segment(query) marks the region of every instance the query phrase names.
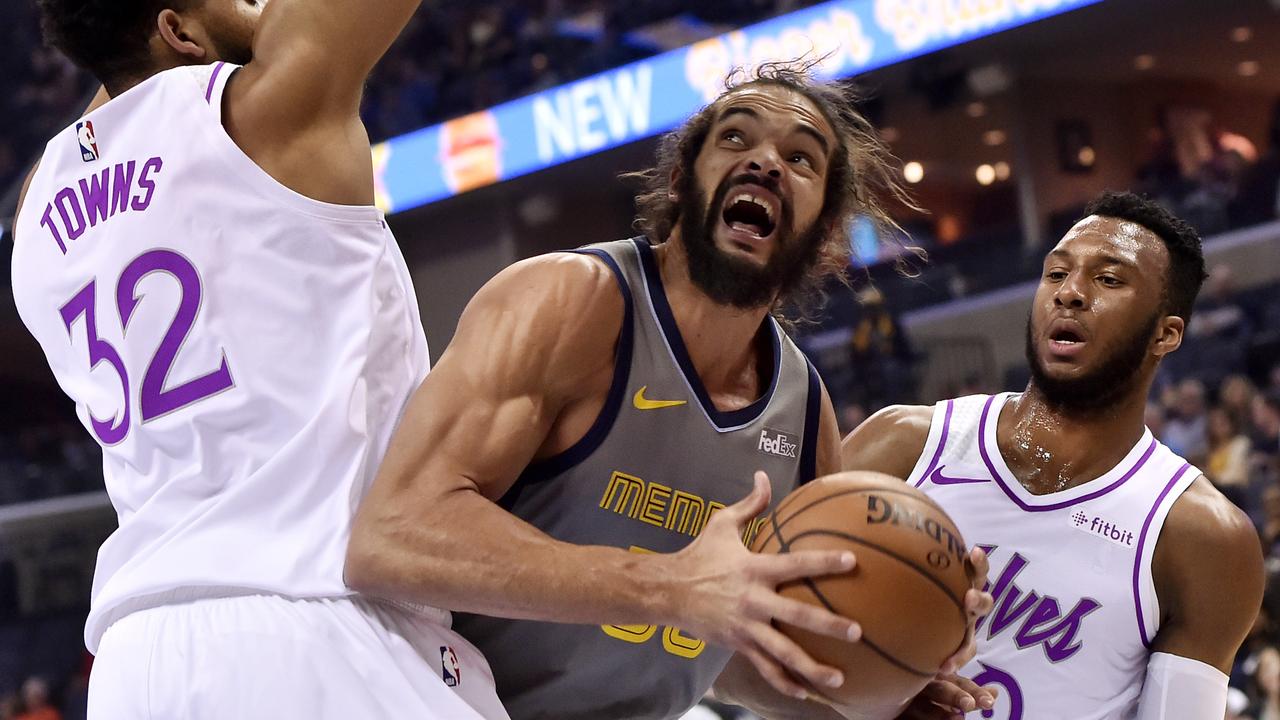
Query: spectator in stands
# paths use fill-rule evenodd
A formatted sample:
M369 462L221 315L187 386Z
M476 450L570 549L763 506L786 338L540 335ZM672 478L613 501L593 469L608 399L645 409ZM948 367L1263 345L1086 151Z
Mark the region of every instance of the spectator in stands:
M1243 488L1249 481L1251 443L1249 437L1242 432L1239 423L1232 414L1222 407L1215 407L1209 411L1207 420L1208 462L1204 469L1206 476L1219 488Z
M1254 706L1250 709L1249 716L1258 720L1280 720L1280 652L1273 647L1269 647L1261 653L1255 674L1255 682L1258 693Z
M1163 406L1157 403L1148 403L1146 407L1144 419L1146 425L1156 439L1163 441L1167 422L1167 417Z
M892 403L907 402L914 394L911 372L912 365L911 348L896 316L887 305L883 294L877 287L870 286L858 293L859 311L850 342L850 368L853 378L853 402L872 412Z
M1202 464L1208 451L1207 424L1204 384L1197 379L1189 378L1179 383L1175 390L1175 403L1165 433L1164 443L1176 453L1198 466Z
M15 720L17 716L19 704L19 697L15 694L11 693L0 697L0 720Z
M17 716L16 720L61 720L61 715L49 702L49 689L47 683L40 677L30 677L24 683L22 689L23 713Z
M1254 432L1253 445L1256 450L1273 458L1280 454L1280 391L1270 390L1254 397L1252 413Z
M1219 405L1234 417L1238 427L1243 431L1251 434L1252 428L1252 405L1257 389L1247 376L1238 373L1227 376L1219 388Z
M1269 134L1269 148L1247 172L1240 185L1240 189L1231 209L1233 226L1242 227L1261 223L1280 217L1280 97L1274 104Z
M1247 338L1249 331L1248 319L1243 309L1235 298L1233 291L1233 274L1231 268L1225 265L1217 265L1211 269L1187 334L1192 338L1225 341Z

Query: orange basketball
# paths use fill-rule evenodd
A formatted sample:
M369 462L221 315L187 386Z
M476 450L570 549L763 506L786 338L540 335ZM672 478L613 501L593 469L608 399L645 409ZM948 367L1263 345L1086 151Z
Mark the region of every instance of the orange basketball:
M819 691L830 699L867 711L867 717L890 717L906 699L916 695L962 643L967 625L964 600L973 572L961 534L941 507L919 491L890 476L868 472L846 472L817 479L791 493L766 520L752 545L756 552L774 553L807 550L852 550L858 558L855 568L848 573L787 583L778 590L783 595L827 608L862 624L863 636L859 642L847 643L779 623L779 628L819 661L844 671L846 681L840 689Z

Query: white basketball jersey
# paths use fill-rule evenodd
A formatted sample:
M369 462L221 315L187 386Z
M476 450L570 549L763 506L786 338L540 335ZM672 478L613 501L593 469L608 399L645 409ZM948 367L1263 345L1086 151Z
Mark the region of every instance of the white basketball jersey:
M990 561L989 588L996 606L977 626L977 657L961 672L982 684L998 684L1001 695L994 710L980 715L998 720L1119 720L1133 717L1143 685L1151 641L1158 630L1160 613L1150 567L1164 520L1173 502L1202 473L1154 439L1149 430L1118 465L1097 479L1047 496L1031 494L1012 474L998 450L995 433L1000 412L1011 393L994 396L972 396L945 401L936 405L927 444L908 481L939 502L954 520L968 545L986 547Z
M343 565L352 514L371 480L409 395L428 372L427 347L408 270L382 215L375 207L340 206L307 199L274 181L236 146L221 124L222 93L236 67L221 63L161 72L91 113L50 140L20 210L12 267L14 296L22 320L40 343L60 386L75 401L81 421L103 446L105 482L120 524L99 552L85 641L92 652L109 622L134 610L179 599L265 593L307 598L344 595Z

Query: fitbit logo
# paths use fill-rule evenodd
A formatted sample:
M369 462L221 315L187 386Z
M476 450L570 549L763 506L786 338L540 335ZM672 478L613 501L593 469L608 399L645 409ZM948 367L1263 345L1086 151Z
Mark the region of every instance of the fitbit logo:
M1091 516L1078 509L1070 518L1072 526L1079 530L1105 539L1122 546L1132 548L1134 544L1134 533L1118 525L1099 516Z

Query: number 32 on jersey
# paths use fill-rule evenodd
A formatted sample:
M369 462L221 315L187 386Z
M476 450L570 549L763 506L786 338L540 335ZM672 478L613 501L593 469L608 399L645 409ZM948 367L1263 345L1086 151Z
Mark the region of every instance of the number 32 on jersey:
M193 326L201 306L202 288L199 275L193 264L183 255L169 249L156 249L140 255L125 268L116 283L115 300L121 323L121 336L127 333L130 320L140 301L135 291L141 280L152 273L164 273L177 281L181 292L178 307L159 346L143 370L137 405L140 422L144 423L184 408L234 386L224 351L219 366L206 374L181 382L170 382L169 374ZM69 335L77 321L82 317L88 343L88 359L90 372L105 362L114 369L123 391L123 408L109 420L101 420L90 413L91 426L96 437L105 445L116 445L128 437L134 412L129 372L116 348L98 334L96 277L59 309Z

